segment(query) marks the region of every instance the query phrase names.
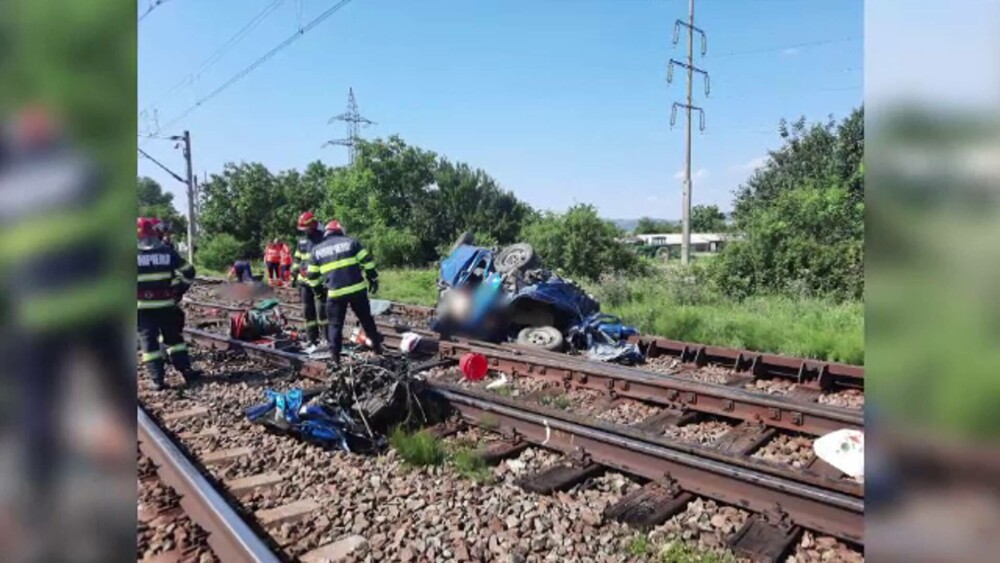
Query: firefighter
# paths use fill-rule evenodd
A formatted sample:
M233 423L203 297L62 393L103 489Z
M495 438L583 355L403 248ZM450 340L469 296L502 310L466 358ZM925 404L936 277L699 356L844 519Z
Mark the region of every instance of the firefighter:
M177 309L179 298L194 282L195 268L159 240L151 220L141 217L137 221L138 247L138 279L137 292L138 326L143 353L142 359L152 380L152 389L159 390L165 389L165 357L159 341L162 335L166 356L189 384L200 378L200 373L192 368L178 319ZM175 278L179 274L181 282L175 283Z
M266 246L264 258L268 280L270 285L274 286L280 284L280 247L278 239L274 239Z
M377 355L382 353L381 338L371 312L368 293L375 294L378 289L378 276L373 257L356 239L346 236L339 222L334 219L325 226L323 241L312 249L308 271L309 279L321 282L326 289L327 301L326 306L329 323L328 337L333 361L339 363L342 344L342 330L348 306L353 310Z
M311 249L323 241L323 233L319 228L319 222L309 210L300 215L297 222L297 229L303 233L303 237L298 241L296 251L293 256L294 260L292 265L293 285L298 285L303 308L303 315L306 321L308 345L306 351L311 353L319 349L320 333L326 338L327 318L325 306L326 302L326 294L322 289L319 279L309 280L307 269L311 259Z

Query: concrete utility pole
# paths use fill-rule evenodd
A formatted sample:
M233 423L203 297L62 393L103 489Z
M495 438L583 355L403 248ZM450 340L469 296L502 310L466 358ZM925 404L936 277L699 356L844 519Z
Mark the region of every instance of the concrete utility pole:
M349 88L349 95L348 106L346 112L329 119L328 124L338 121L346 122L347 126L347 137L343 139L333 140L324 143L323 147L330 145L337 145L349 147L349 163L353 166L356 155L356 148L357 142L360 138L360 130L361 126L367 126L376 123L361 116L358 107L352 88Z
M193 169L190 132L185 130L183 136L184 147L183 152L186 162L186 166L188 209L188 226L187 233L188 261L193 263L194 257L194 249L196 233L195 192L195 179L193 173Z
M693 76L696 72L703 75L705 83L705 96L709 95L709 77L707 72L694 66L694 37L695 31L701 35L701 45L702 57L706 53L707 43L705 33L694 25L694 0L689 0L689 8L688 21L676 20L674 28L673 42L675 46L679 39L679 30L682 26L687 28L687 62L685 63L671 58L668 67L667 81L672 82L673 66L680 66L687 71L686 100L684 104L674 102L671 113L671 127L676 122L676 111L678 107L684 108L686 115L686 142L684 176L682 203L682 234L681 257L682 264L687 265L690 260L690 223L692 188L691 165L692 155L692 110L698 110L700 118L700 130L704 130L705 126L704 109L693 105Z

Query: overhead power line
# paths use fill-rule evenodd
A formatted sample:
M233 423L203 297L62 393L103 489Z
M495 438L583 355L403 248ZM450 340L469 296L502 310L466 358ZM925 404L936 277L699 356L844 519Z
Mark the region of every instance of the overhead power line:
M775 52L785 51L783 50L810 47L847 42L862 40L862 37L846 37L848 38L833 39L791 44L747 50L733 51L722 53L714 56L714 58L723 58L736 56Z
M223 55L238 43L265 19L277 10L285 0L273 0L210 55L192 72L188 74L171 88L155 102L147 105L144 111L156 106L166 98L177 92L186 86L193 84L197 78L209 68L221 59Z
M149 5L146 11L139 17L138 21L141 22L153 11L158 7L163 4L170 0L151 0Z
M188 116L192 112L227 89L296 41L312 29L327 19L352 0L341 0L334 5L310 21L302 28L276 46L211 92L198 100L179 115L167 123L163 128L169 128Z
M147 153L141 148L137 149L141 156L151 161L172 176L177 180L182 183L187 183L186 180L166 166L153 157Z

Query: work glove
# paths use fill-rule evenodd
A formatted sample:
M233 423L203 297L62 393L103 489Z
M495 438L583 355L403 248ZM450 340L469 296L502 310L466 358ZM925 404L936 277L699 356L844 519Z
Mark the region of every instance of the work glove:
M291 281L291 287L293 288L297 288L298 286L298 277L296 276L294 276Z
M369 293L373 295L377 293L379 287L378 280L376 279L371 279L373 280L369 280L368 287L369 285Z

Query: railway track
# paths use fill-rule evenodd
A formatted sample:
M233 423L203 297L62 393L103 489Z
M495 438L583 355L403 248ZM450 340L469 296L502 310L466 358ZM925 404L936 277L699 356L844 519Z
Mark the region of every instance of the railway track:
M565 488L600 471L612 469L649 481L632 496L605 512L644 524L636 513L665 518L684 508L694 497L705 498L755 512L732 539L732 549L763 559L776 559L775 553L785 553L805 528L861 545L863 500L860 487L855 483L748 459L749 451L760 445L747 442L745 436L723 441L729 447L717 448L685 447L655 436L655 425L667 426L678 421L664 415L634 428L596 423L591 419L469 389L444 381L432 381L431 386L470 422L516 437L497 446L492 456L504 456L495 452L515 452L529 444L575 454L585 451L584 457L551 469L538 479L540 490ZM258 359L286 367L304 377L323 381L327 374L327 365L303 356L258 345L234 341L220 335L189 328L188 335L194 342L220 350L237 351Z
M742 349L713 346L674 340L656 336L640 336L633 338L652 364L663 364L666 360L670 368L681 366L688 369L696 369L708 366L717 367L734 376L756 381L767 380L783 380L793 383L804 396L808 394L819 396L824 393L845 392L858 396L864 391L864 368L860 366L761 353ZM411 326L418 331L427 328L427 323L434 313L434 308L394 302L387 314L398 319L410 321ZM194 306L224 310L240 310L240 306L201 299L190 299L186 301ZM275 288L276 293L289 305L299 305L298 294L286 288ZM293 314L288 317L293 323L304 324L304 319Z
M257 532L237 514L213 485L147 413L140 405L137 409L138 439L140 451L152 461L160 478L180 496L179 502L185 514L196 522L208 535L206 540L214 553L223 561L279 562L270 547L259 536Z
M690 411L813 436L818 436L843 428L862 429L864 424L861 411L820 404L817 400L823 393L807 386L780 397L745 389L755 381L755 377L737 373L727 375L724 384L707 383L681 374L654 373L638 368L595 362L577 357L511 345L499 345L465 339L439 340L435 334L428 331L380 321L379 325L388 346L398 346L404 332L413 331L422 335L421 350L447 358L456 358L471 352L484 355L493 369L515 376L525 376L544 380L574 388L606 393L613 398L621 397L650 403L682 412ZM189 300L184 302L187 306L210 312L241 310L237 306Z

